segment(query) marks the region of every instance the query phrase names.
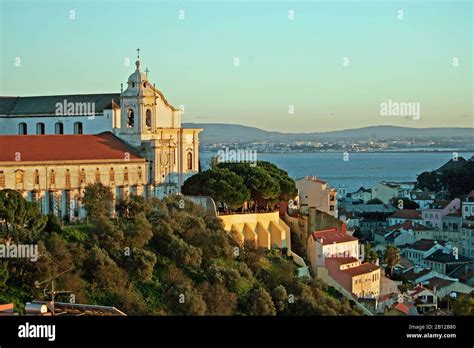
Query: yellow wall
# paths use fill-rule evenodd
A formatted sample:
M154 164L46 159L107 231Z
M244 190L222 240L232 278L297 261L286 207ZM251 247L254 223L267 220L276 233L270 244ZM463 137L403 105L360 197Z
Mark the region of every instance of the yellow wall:
M241 214L222 215L218 217L224 222L224 229L233 235L233 236L238 242L242 244L246 241L254 241L258 247L269 249L272 247L276 247L281 248L285 247L291 250L290 229L280 218L278 212L273 212L269 213Z

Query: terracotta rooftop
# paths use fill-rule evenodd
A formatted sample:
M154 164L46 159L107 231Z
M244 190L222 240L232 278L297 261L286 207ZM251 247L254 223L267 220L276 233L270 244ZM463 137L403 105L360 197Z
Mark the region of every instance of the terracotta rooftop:
M432 261L440 263L454 263L471 262L472 260L462 255L458 254L456 258L453 252L445 252L442 250L437 250L437 251L433 253L424 260L431 261Z
M0 162L14 162L18 153L21 155L21 162L41 162L62 161L113 160L144 161L145 159L140 156L130 147L110 132L106 132L96 135L4 135L0 136Z
M312 232L313 240L322 239L322 245L327 245L335 243L342 243L346 242L357 241L358 239L347 234L343 232L336 228L335 228L330 229L317 231Z
M397 210L395 213L388 217L391 218L395 218L414 219L421 219L421 212L420 210L412 209L400 209L402 210Z
M435 245L439 244L443 245L446 244L442 241L438 242L438 241L427 239L423 239L416 241L413 245L408 248L410 249L423 251L427 251L434 247Z
M398 304L394 304L393 309L395 309L401 312L406 315L410 314L409 313L409 308L406 304L402 303L396 303Z
M408 230L419 231L428 231L431 229L421 224L414 222L410 220L406 220L408 221L387 227L383 230L385 234L386 233L388 232L397 230L402 229L406 231Z
M346 273L352 276L356 276L369 273L374 271L380 268L380 267L374 264L370 263L364 263L358 266L342 270L342 272Z
M325 261L332 261L342 265L348 264L360 261L357 258L353 257L329 257L325 259L327 260Z

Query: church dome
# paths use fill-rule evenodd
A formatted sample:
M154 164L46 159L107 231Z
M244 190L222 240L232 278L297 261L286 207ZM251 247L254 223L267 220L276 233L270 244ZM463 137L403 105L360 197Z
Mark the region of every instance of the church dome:
M147 81L147 78L145 74L144 73L140 71L140 62L138 59L135 64L136 64L137 69L131 74L128 80L128 83L135 83L139 84L142 82Z

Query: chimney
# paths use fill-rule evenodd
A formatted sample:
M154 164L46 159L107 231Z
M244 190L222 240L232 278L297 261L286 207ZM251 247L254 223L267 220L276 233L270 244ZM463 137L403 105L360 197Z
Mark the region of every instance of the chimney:
M414 273L417 274L420 272L420 268L419 265L415 265L414 269Z

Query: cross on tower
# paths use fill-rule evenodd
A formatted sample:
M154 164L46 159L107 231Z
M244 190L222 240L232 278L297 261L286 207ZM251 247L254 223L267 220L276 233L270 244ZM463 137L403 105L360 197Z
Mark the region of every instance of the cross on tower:
M148 77L148 75L149 69L147 68L145 69L146 77Z
M139 55L140 50L141 49L137 48L137 58L139 59L140 58Z

